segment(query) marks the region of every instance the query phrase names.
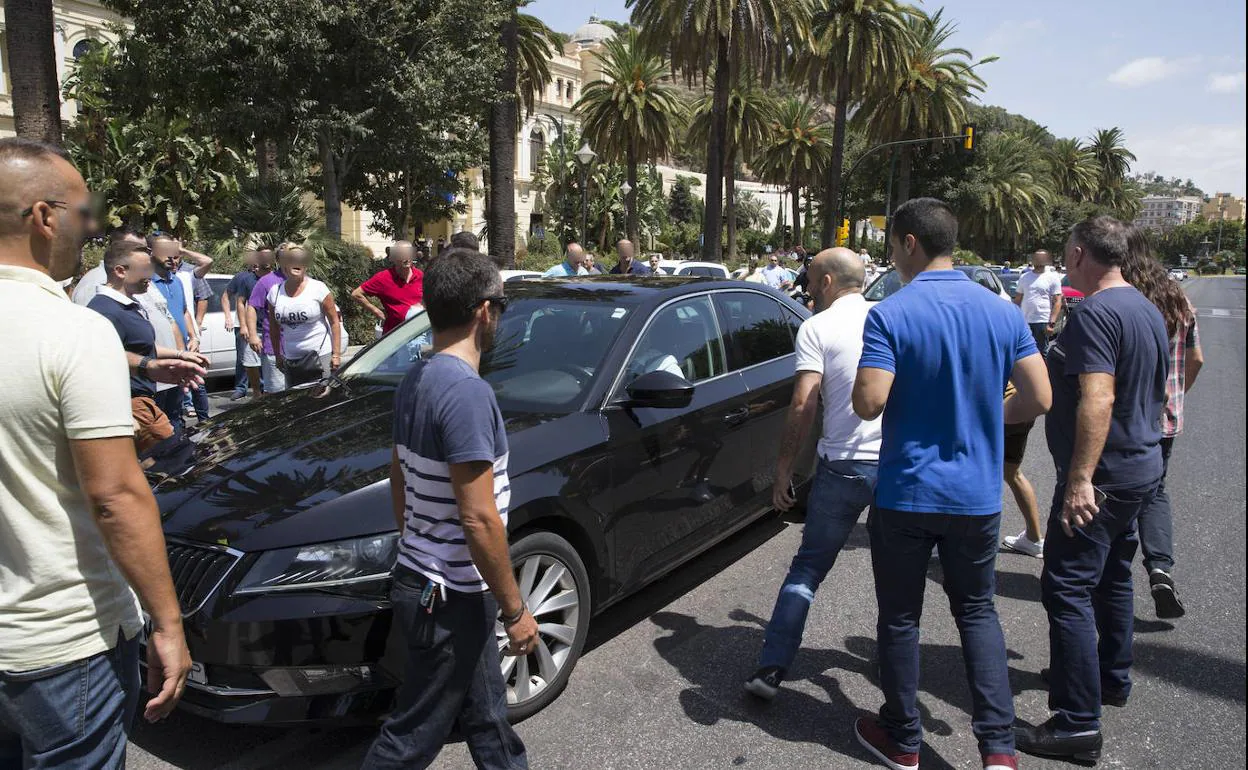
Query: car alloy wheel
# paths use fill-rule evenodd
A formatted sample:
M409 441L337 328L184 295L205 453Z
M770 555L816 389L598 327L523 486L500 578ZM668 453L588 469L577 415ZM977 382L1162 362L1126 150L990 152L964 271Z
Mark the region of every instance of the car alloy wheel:
M504 652L501 663L509 711L515 720L526 718L552 701L563 687L580 654L587 632L589 599L586 573L579 557L567 542L552 533L538 533L521 539L513 550L513 567L522 598L538 624L539 638L536 649L527 655L509 656L505 654L508 638L500 620L496 625L496 636L500 651Z

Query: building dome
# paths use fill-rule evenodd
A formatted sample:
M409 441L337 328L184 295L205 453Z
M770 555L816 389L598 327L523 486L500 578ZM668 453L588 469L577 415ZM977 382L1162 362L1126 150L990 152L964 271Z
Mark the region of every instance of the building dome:
M609 27L599 22L596 17L590 17L589 21L578 28L572 35L572 42L582 48L588 48L615 37L615 32Z

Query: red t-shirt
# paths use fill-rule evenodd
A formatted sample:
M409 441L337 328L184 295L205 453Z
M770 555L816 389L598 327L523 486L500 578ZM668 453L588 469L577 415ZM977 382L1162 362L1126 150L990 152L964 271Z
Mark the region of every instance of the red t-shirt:
M400 283L393 269L387 268L377 273L361 285L362 290L367 296L375 297L381 301L385 316L382 328L384 335L405 320L406 315L411 306L422 303L423 297L423 272L413 267L410 279L405 283Z

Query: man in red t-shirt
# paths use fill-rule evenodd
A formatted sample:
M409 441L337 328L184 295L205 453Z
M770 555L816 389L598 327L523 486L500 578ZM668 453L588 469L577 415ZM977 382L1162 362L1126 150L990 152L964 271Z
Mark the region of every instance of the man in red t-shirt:
M382 331L384 335L403 322L412 306L421 304L423 299L423 272L414 266L415 249L409 241L397 241L389 249L389 267L377 273L354 290L350 296L362 307L382 321ZM370 297L374 298L380 302L382 309L378 309Z

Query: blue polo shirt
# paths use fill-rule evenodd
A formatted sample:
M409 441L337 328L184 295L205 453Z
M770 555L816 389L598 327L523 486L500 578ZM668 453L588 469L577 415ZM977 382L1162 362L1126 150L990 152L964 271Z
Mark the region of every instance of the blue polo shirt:
M864 348L858 368L876 368L894 373L895 379L883 414L879 472L875 502L879 507L912 512L975 515L989 515L1001 511L1004 446L1003 393L1016 361L1038 352L1034 340L1016 307L973 281L959 270L921 272L913 281L871 309L863 331Z
M87 306L109 320L117 332L125 351L141 356L156 357L155 331L145 311L139 303L107 286L102 286ZM131 396L155 396L155 382L132 373L130 380Z
M185 322L185 314L187 310L185 289L176 272L170 272L167 278L163 278L157 273L152 274L151 286L155 287L166 300L169 311L180 331L185 342L188 334Z

